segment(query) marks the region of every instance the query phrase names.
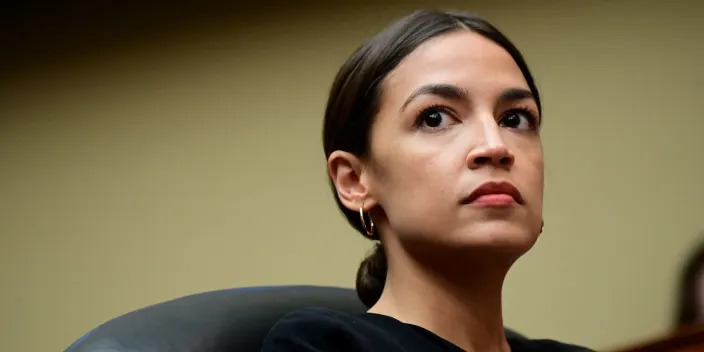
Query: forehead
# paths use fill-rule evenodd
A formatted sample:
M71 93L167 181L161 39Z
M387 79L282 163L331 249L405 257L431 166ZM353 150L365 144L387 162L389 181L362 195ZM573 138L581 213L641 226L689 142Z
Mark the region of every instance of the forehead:
M529 88L518 66L506 50L494 42L474 32L467 30L459 30L430 39L411 52L387 77L383 84L392 95L405 94L424 84L433 83L449 83L457 85L471 93L497 93L507 88Z

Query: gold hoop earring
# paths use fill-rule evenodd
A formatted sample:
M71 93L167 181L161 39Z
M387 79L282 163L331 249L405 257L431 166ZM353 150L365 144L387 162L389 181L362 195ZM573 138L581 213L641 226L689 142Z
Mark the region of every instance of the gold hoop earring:
M360 219L367 236L373 239L374 237L374 228L375 226L370 214L368 215L369 221L369 226L367 226L367 224L365 220L363 208L363 204L359 209Z

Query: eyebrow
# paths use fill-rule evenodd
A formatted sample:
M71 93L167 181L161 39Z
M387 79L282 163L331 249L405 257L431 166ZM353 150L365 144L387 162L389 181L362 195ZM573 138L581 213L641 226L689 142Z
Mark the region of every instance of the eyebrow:
M531 91L526 89L520 88L509 88L502 92L498 100L499 104L507 103L527 99L531 99L535 100L535 98Z
M425 85L415 90L405 101L401 108L402 113L410 103L419 96L426 95L436 95L447 99L461 101L468 101L469 99L466 91L454 85L446 84L432 84L428 85Z
M405 101L401 108L402 113L412 101L422 95L434 95L451 100L464 101L468 101L469 99L468 93L464 90L454 85L448 84L432 84L428 85L425 85L415 90ZM503 104L526 99L531 99L535 100L535 98L531 91L523 88L509 88L502 92L498 100L499 104Z

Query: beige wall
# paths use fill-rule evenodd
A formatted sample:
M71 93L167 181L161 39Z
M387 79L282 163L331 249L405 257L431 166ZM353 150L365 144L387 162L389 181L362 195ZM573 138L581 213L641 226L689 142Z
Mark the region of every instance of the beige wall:
M345 226L327 187L320 137L321 117L327 90L339 65L362 40L415 5L356 5L332 10L299 7L296 14L234 15L228 21L199 21L160 35L145 35L44 61L3 78L0 92L0 351L60 351L82 334L107 319L148 304L196 292L229 287L271 284L316 284L352 286L357 264L371 244ZM543 135L547 158L546 229L536 248L519 262L509 277L505 295L507 324L531 336L548 336L602 349L667 331L673 307L675 276L682 259L704 229L704 167L702 161L704 126L700 104L704 94L704 70L701 65L704 1L512 1L466 2L451 7L476 11L499 25L523 49L543 93L546 123Z

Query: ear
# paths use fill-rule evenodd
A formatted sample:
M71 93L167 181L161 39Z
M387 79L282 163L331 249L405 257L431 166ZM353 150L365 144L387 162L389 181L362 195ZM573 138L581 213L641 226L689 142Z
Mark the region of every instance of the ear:
M354 211L358 211L361 205L364 207L363 211L368 211L378 204L371 194L368 179L368 173L363 162L355 155L351 153L337 150L331 153L328 159L328 171L337 192L337 194L343 205L350 210Z

